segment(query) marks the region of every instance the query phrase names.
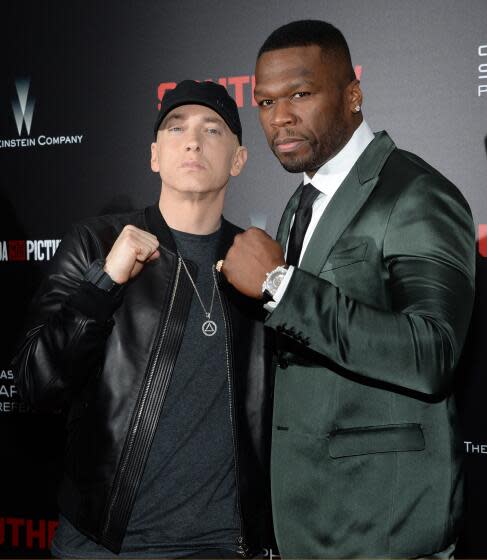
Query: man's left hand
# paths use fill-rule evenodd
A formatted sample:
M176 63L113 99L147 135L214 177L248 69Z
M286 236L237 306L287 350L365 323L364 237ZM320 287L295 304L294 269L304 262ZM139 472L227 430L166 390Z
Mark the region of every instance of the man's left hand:
M266 232L258 228L253 227L242 233L235 236L233 244L225 257L221 270L229 282L239 291L247 296L260 299L262 295L262 286L267 274L277 267L285 264L284 254L281 245L270 237Z

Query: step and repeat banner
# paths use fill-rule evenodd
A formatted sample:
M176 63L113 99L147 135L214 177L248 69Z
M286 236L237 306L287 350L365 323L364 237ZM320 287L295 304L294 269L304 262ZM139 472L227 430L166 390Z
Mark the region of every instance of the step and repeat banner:
M244 142L249 148L249 162L243 174L231 182L224 210L227 218L243 227L258 225L274 235L284 205L301 178L285 172L269 151L259 124L253 95L255 58L258 48L273 29L289 21L307 18L325 19L339 27L347 38L364 93L363 115L374 130L387 130L398 146L420 155L458 185L472 207L478 233L477 301L470 334L457 378L457 395L462 417L467 476L467 498L464 529L457 556L487 557L487 536L483 514L487 496L487 346L483 326L487 312L487 4L485 0L454 1L444 0L276 0L241 2L178 0L126 2L62 1L37 2L4 1L0 5L0 241L1 318L0 377L0 557L49 557L49 544L58 522L55 491L62 463L63 447L63 420L61 415L36 413L19 400L9 364L29 301L70 223L86 217L146 206L158 200L160 181L149 169L153 124L162 95L182 79L213 80L225 85L240 107Z

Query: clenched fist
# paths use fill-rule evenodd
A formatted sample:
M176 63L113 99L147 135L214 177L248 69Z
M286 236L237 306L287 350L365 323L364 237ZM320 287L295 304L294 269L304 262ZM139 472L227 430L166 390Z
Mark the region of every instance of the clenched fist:
M279 266L285 264L284 254L281 245L270 237L266 232L258 228L253 227L242 233L235 236L233 244L225 257L221 270L229 282L240 292L250 297L257 298L262 298L262 286L267 274Z
M127 225L123 229L119 236L116 240L106 259L104 269L107 274L111 277L113 281L119 284L123 284L140 273L145 263L154 260L160 256L158 239L153 235L132 225Z

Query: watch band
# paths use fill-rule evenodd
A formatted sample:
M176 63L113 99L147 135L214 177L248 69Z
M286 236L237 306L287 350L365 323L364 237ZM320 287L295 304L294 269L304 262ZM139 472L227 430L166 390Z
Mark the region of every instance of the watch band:
M264 304L265 304L271 301L276 301L273 299L273 295L266 289L262 291L262 300Z
M92 284L98 288L112 295L118 295L124 285L115 282L103 268L105 263L104 260L99 259L93 262L85 273L84 280Z

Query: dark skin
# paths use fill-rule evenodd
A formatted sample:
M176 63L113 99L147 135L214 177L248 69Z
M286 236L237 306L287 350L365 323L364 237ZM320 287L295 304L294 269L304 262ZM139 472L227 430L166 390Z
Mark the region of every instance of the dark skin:
M358 80L352 78L349 65L338 55L326 55L318 45L293 47L263 53L257 60L255 98L259 107L259 118L270 147L285 169L297 173L306 172L311 178L320 167L337 154L346 144L362 121L361 112L355 108L362 105L362 95ZM221 270L232 285L243 294L257 299L262 297L262 285L268 273L281 265L285 265L284 253L281 246L264 231L257 228L251 228L244 233L237 235L226 256Z

